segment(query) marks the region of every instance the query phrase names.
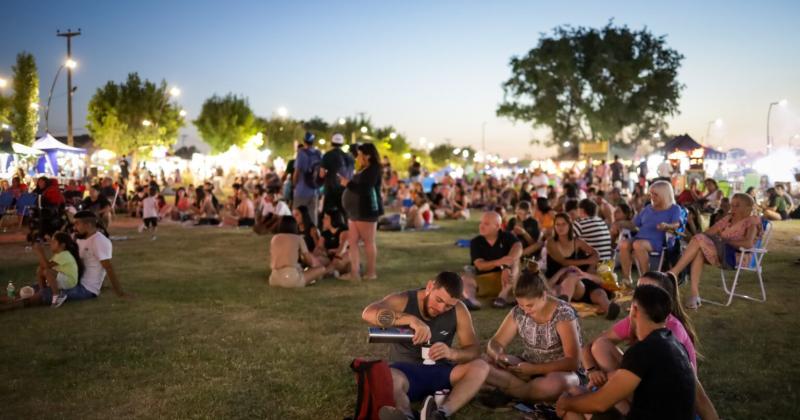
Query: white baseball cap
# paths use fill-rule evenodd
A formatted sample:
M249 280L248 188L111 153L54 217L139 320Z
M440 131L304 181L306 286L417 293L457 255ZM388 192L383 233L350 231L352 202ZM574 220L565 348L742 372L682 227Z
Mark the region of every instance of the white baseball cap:
M342 134L337 133L335 134L334 134L331 140L331 143L337 145L343 145L344 143L344 138Z

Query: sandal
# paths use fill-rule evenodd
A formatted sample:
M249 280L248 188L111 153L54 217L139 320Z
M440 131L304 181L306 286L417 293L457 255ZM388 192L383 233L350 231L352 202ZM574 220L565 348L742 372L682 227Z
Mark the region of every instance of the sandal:
M499 297L495 298L492 302L492 306L495 308L501 309L506 307L510 304L504 299Z

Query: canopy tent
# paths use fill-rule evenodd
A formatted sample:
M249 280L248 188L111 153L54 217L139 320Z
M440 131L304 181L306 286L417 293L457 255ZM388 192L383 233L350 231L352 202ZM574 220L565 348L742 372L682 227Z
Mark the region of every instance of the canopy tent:
M665 144L662 150L668 155L673 152L680 151L684 152L688 155L691 155L693 150L702 149L704 150L703 157L707 159L712 159L721 160L725 159L725 153L716 150L702 145L698 143L687 134L676 136Z
M53 175L59 174L59 168L57 158L58 153L67 153L86 154L86 149L69 146L59 141L48 133L34 142L33 148L46 152L39 160L36 165L38 173L45 173L49 172Z
M45 154L40 150L11 141L10 138L0 140L0 172L8 172L9 168L14 161L16 155L31 156L37 156Z

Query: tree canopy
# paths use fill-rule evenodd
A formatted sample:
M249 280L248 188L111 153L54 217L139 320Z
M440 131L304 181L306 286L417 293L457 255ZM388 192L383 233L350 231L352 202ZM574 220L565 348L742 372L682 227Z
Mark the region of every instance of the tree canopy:
M13 70L13 82L14 94L11 100L10 121L13 128L13 137L17 142L27 145L33 144L38 129L39 115L39 79L35 60L32 54L26 52L22 52L17 55L17 60Z
M580 141L607 141L624 145L650 139L653 134L666 128L665 118L678 112L678 101L683 87L676 79L683 55L667 46L664 36L655 36L646 29L632 30L625 26L615 27L611 22L601 29L565 26L556 28L551 35L543 35L537 46L521 57L513 57L510 61L512 75L503 85L505 97L497 109L497 115L531 123L536 127L548 127L551 136L544 143L559 146L562 153L574 153Z
M259 131L255 116L246 98L229 93L223 97L215 95L205 101L200 114L193 122L198 129L203 139L211 148L213 152L219 153L228 150L232 145L243 146L245 142Z
M170 146L176 142L179 128L185 123L177 104L171 103L166 82L162 80L159 85L139 77L137 73L130 73L124 84L118 84L111 81L97 90L89 102L87 120L87 127L98 147L109 149L120 154L134 154L141 151L146 151L155 146Z

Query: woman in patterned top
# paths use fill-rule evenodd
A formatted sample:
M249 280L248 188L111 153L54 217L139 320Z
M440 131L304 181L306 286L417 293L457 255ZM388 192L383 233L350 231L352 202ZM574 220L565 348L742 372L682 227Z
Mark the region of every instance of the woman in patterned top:
M568 303L547 295L544 281L535 273L526 271L520 277L515 287L514 291L518 305L511 310L488 345L487 353L493 364L486 383L514 398L532 402L552 402L571 387L579 385L584 375L580 366L581 331L576 312ZM521 358L506 353L506 348L518 333L524 343L524 351Z

